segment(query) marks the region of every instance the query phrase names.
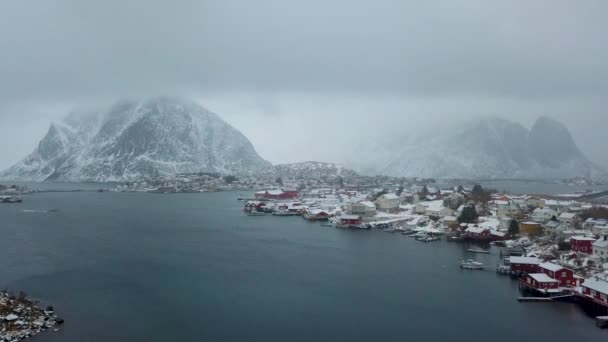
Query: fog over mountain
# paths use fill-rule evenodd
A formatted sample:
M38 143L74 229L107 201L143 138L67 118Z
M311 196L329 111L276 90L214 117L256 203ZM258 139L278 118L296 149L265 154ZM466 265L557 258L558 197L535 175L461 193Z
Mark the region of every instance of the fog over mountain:
M261 157L275 164L307 160L359 164L364 155L379 171L416 170L413 165L400 165L404 150L395 144L413 140L417 149L433 146L438 132L446 132L445 140L455 141L450 132L440 128L450 124L469 129L460 123L498 116L531 131L538 117L548 117L563 123L579 150L591 161L608 168L608 155L604 150L605 132L608 122L605 100L608 96L608 47L606 43L608 2L599 0L581 1L550 0L493 2L482 0L429 1L399 0L311 0L305 1L257 0L102 1L98 2L59 0L51 2L3 1L0 7L0 170L8 168L33 151L55 121L58 132L64 116L75 108L97 108L122 99L167 95L190 99L215 113L246 136ZM557 146L550 156L542 149L513 158L510 147L505 153L515 165L550 167L558 155L574 155L568 135L556 134L567 141L550 141L542 131L529 135L529 146ZM365 149L388 140L390 145L368 154ZM425 131L426 142L413 139ZM513 134L528 136L519 128L513 128ZM560 131L543 125L550 132Z
M448 178L499 178L552 179L574 177L582 177L593 178L606 176L606 171L589 160L579 149L567 129L562 123L547 117L539 117L530 130L512 121L499 118L485 118L461 122L417 133L405 133L401 136L396 135L374 144L362 145L354 156L346 163L366 173L400 176L414 176Z
M194 103L179 99L158 97L139 102L123 100L104 112L74 113L61 122L51 125L46 135L40 142L36 150L20 162L0 174L0 178L15 180L39 181L131 181L156 177L174 177L177 173L217 172L225 174L254 171L263 171L271 168L271 164L262 159L245 136L214 114Z

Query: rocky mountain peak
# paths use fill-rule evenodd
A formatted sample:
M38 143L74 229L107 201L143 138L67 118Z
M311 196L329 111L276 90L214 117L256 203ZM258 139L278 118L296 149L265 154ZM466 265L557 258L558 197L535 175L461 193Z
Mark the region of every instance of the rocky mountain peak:
M121 181L157 177L170 177L176 173L203 172L236 173L269 169L271 165L260 157L245 136L218 116L192 101L171 97L156 97L139 101L125 100L117 102L106 110L85 112L80 116L72 113L63 122L51 125L47 134L40 142L37 149L22 161L1 174L1 178L18 180L97 181Z

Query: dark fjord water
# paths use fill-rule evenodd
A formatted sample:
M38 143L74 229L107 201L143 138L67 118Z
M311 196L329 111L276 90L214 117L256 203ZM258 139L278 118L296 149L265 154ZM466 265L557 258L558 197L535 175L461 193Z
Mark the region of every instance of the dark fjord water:
M74 193L41 193L24 197L24 204L0 206L0 286L20 290L54 305L67 322L61 331L42 333L31 341L393 341L416 340L433 341L466 341L490 339L494 341L595 341L607 338L606 332L596 328L593 321L573 305L565 303L517 303L517 283L490 271L461 271L457 263L466 256L466 246L447 242L421 243L404 236L376 231L349 231L323 227L296 217L247 217L242 214L235 193L218 193L161 195L155 194L78 192ZM498 255L475 255L480 260L495 265ZM59 209L48 213L24 212L24 209Z

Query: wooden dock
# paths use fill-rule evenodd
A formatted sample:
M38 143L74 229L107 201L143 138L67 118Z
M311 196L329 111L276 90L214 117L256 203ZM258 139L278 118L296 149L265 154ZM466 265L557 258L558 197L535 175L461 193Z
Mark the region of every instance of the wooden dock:
M574 295L572 294L565 294L567 295L562 295L546 297L526 297L522 296L518 297L518 301L523 302L543 302L552 301L558 299L566 298L571 297Z
M517 298L519 302L542 302L551 301L554 299L550 297L523 297L521 296Z

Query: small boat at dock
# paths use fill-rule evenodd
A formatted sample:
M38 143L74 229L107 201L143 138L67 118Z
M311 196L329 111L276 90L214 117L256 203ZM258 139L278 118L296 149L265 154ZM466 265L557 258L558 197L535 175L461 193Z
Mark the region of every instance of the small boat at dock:
M467 252L474 253L489 254L490 252L491 251L480 249L471 248L467 249Z
M470 259L465 261L466 260L461 261L460 266L461 268L465 269L476 270L483 269L483 263L479 262Z

